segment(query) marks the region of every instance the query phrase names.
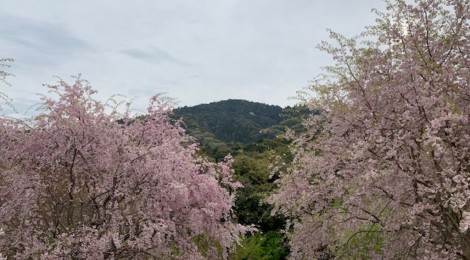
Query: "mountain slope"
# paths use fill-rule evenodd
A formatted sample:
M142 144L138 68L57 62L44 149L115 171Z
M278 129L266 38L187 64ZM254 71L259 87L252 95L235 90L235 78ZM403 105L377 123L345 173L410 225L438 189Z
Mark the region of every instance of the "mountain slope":
M227 143L240 143L245 144L255 142L267 137L260 132L263 129L271 127L280 123L282 119L280 115L283 109L279 106L270 105L242 100L231 99L207 104L203 104L191 107L185 107L174 109L174 118L182 119L183 123L189 134L195 137L200 141L205 138L212 138Z

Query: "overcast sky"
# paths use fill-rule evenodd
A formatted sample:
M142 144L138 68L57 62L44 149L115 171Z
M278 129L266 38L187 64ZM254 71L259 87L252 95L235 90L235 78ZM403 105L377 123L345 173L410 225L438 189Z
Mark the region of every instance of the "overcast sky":
M328 39L327 27L348 36L359 34L366 25L373 24L375 17L371 12L372 8L383 9L384 5L380 0L156 0L115 1L103 0L62 1L58 0L2 0L0 12L0 57L14 58L15 62L10 70L16 76L9 79L13 86L0 86L15 102L15 106L23 113L26 108L39 102L38 93L47 93L43 83L51 84L57 82L56 75L72 83L70 76L81 73L99 91L100 99L119 93L134 99L136 110L143 110L150 96L159 92L176 99L179 105L193 105L228 99L242 99L284 106L297 102L288 98L296 95L296 91L308 86L310 80L321 72L320 67L330 64L330 58L314 47L322 40Z

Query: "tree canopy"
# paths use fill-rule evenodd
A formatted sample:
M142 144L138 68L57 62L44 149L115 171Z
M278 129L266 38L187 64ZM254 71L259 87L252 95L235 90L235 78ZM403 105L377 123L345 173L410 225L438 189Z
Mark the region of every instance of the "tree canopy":
M0 258L35 259L284 259L288 256L293 259L470 259L470 0L385 0L387 8L384 12L375 11L378 20L357 37L347 38L331 30L332 43L324 41L318 47L332 56L336 64L325 68L327 73L314 80L310 90L314 92L302 105L284 108L239 100L231 100L177 110L171 115L171 105L159 96L152 97L145 115L132 116L127 106L122 112L113 98L104 104L94 98L96 91L80 76L71 84L61 80L57 84L48 86L51 94L43 97L41 110L37 116L29 120L0 117ZM0 59L0 83L8 83L10 59ZM9 98L0 91L0 98L8 104ZM255 231L240 240L247 230ZM286 132L293 140L279 135Z
M168 105L157 96L152 98L145 117L131 118L128 112L122 114L93 98L95 92L86 81L79 78L72 84L61 81L56 85L49 86L51 92L57 94L57 98L43 97L43 112L31 122L0 118L0 229L0 253L4 256L25 259L35 258L48 259L66 258L75 259L104 259L125 258L129 259L180 258L224 258L243 230L242 226L232 223L233 190L239 185L231 181L230 158L219 164L210 163L194 155L198 147L189 144L189 138L179 126L173 124L168 115Z
M470 160L469 156L470 140L470 28L469 24L470 4L468 0L417 0L410 4L406 1L387 2L387 12L377 12L377 22L358 37L349 39L331 31L331 36L335 43L321 43L320 48L332 55L337 64L327 68L326 78L315 81L312 87L315 94L308 106L322 110L321 114L310 117L307 121L307 131L296 142L295 158L291 169L283 175L278 193L270 198L277 210L291 217L294 230L290 236L292 259L324 259L332 257L373 258L420 258L429 259L470 258Z

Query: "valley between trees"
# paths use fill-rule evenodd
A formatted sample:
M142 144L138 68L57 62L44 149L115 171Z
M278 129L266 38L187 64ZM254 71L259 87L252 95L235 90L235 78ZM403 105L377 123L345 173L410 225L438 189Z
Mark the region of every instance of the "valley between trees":
M350 39L331 31L331 42L323 42L318 47L332 56L336 64L325 68L325 74L315 78L299 106L283 108L240 100L230 100L174 110L168 100L158 95L151 98L146 113L138 116L132 115L126 103L112 98L105 102L95 99L96 91L89 82L79 77L47 86L51 94L42 97L38 115L29 119L0 117L0 257L11 259L470 259L470 0L397 0L388 2L386 11L377 11L377 22L356 37ZM10 59L1 59L0 81L8 83ZM2 94L3 106L15 105L6 94Z
M271 215L272 207L266 200L277 189L276 181L291 162L293 158L290 148L291 140L287 136L286 132L289 128L296 136L305 131L302 123L311 113L306 106L285 107L286 108L241 100L228 100L213 103L175 109L172 117L176 120L181 119L183 125L189 135L193 136L200 147L200 153L214 162L222 161L227 154L231 154L235 160L232 166L234 173L234 178L244 186L237 190L234 208L234 212L238 223L249 226L254 225L258 230L252 234L248 234L229 259L286 259L289 252L288 242L284 232L286 225L286 218L281 214Z

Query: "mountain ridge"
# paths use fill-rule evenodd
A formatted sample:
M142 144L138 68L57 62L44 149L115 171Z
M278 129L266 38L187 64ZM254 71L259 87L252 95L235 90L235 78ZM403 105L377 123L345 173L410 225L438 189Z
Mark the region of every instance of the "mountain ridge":
M188 107L186 106L174 109L173 114L174 119L182 119L183 127L187 129L188 133L198 139L198 129L203 132L211 133L217 139L226 143L250 143L258 141L265 137L260 131L264 129L280 123L282 119L280 115L283 111L282 107L275 105L271 105L239 99L229 99L220 101Z

